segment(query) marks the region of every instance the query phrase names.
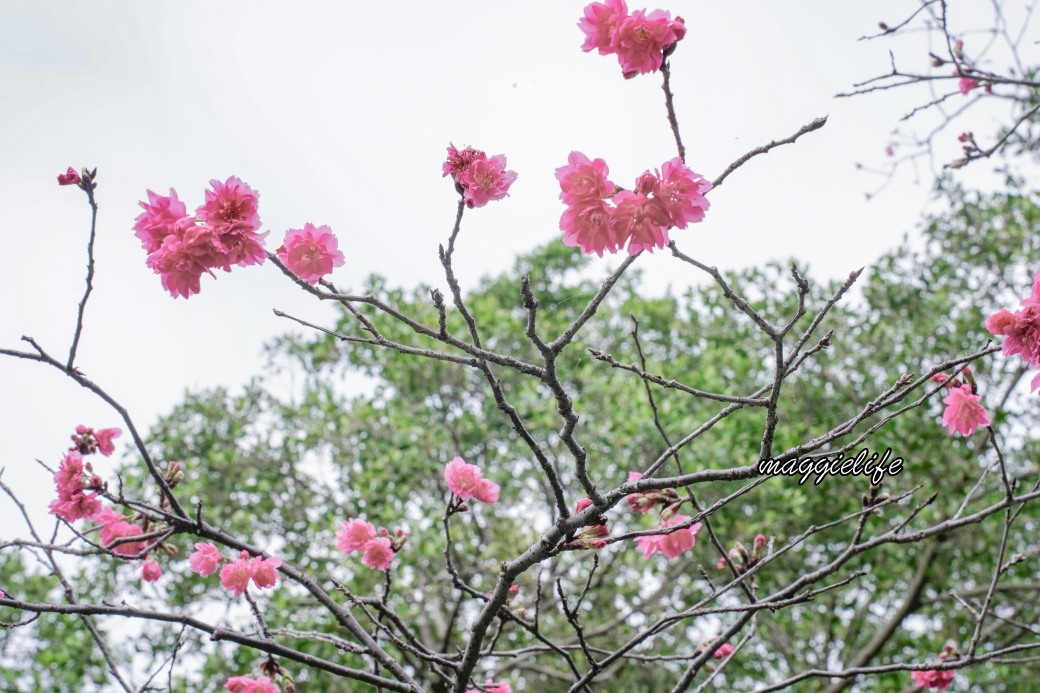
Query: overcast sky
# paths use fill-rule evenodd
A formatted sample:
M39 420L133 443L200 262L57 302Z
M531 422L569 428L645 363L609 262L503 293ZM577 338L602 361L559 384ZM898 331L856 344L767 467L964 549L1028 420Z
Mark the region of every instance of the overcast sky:
M99 168L97 273L77 365L128 408L143 431L192 388L240 384L262 368L261 344L293 326L273 316L273 307L319 322L331 315L268 264L203 278L201 295L175 300L163 291L131 229L145 191L175 188L191 210L201 203L209 179L238 175L260 192L260 215L272 249L288 229L308 222L332 226L347 261L332 277L342 288L356 288L369 272L384 274L393 284L444 283L435 249L450 233L457 197L439 169L449 141L504 155L519 177L507 199L467 213L455 263L464 286L510 265L515 254L561 235L557 223L563 210L553 172L574 148L609 162L612 180L629 187L636 175L675 156L657 73L625 81L614 58L580 52L583 34L575 27L585 2L557 0L366 3L322 2L41 2L6 0L0 8L0 220L7 262L0 277L0 346L18 349L20 335L31 335L55 355L66 355L83 286L89 211L80 190L58 187L54 178L68 166ZM897 20L915 5L908 0L851 0L674 2L660 6L685 17L689 32L672 59L676 103L691 168L711 179L748 149L788 135L818 116L830 115L826 128L748 164L712 194L706 222L671 234L685 252L727 270L795 256L818 277L835 278L868 264L912 231L927 201L931 173L904 174L869 204L863 195L882 182L854 165L882 165L896 120L918 102L908 93L850 99L832 98L856 81L888 71L888 48L912 43L856 42L882 19ZM32 460L57 465L74 425L118 426L116 415L65 377L36 364L0 358L0 460L5 480L40 507L53 496L51 481ZM698 279L662 252L639 259L653 293ZM927 70L927 56L918 49L906 66ZM604 274L616 262L608 257L597 264ZM958 146L951 136L945 145L952 159ZM0 518L13 508L0 500Z

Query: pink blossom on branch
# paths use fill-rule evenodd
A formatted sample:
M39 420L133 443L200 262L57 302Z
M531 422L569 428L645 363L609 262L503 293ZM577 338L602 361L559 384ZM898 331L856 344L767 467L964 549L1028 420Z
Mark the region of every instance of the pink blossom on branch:
M452 175L453 177L465 170L474 161L478 159L486 159L486 153L468 146L461 150L456 149L453 144L449 144L448 150L448 156L442 167L442 176Z
M955 671L951 670L918 670L911 672L911 676L918 687L930 689L944 690L948 688L955 676Z
M366 542L363 548L362 562L369 567L376 570L388 570L395 555L390 538L384 537L379 537Z
M216 179L209 181L212 189L205 192L205 203L198 208L197 215L205 225L218 229L226 226L241 227L254 231L260 227L260 221L258 213L258 193L236 176L232 176L222 183Z
M68 167L66 173L57 175L58 184L63 186L68 185L77 185L80 183L81 179L79 175L72 167Z
M635 255L642 251L665 247L669 241L667 230L670 221L668 213L661 201L639 194L622 190L613 197L616 207L611 216L611 229L616 239L628 239L628 254Z
M947 406L943 415L943 425L949 429L951 434L956 432L963 436L973 435L979 426L989 426L990 422L985 410L980 404L978 395L972 393L970 385L964 384L958 387L951 387L948 395L943 401Z
M148 202L141 201L137 204L145 210L136 219L133 227L135 234L142 243L142 247L149 253L157 251L161 246L165 238L172 233L177 225L187 221L194 224L193 220L188 217L185 204L179 199L175 190L171 188L169 196L162 196L150 190L146 190Z
M337 547L348 554L358 551L362 551L367 543L376 538L376 528L370 523L360 519L352 518L342 522L341 529L336 533Z
M144 581L151 582L157 581L162 576L162 570L158 563L149 560L143 562L141 568L141 576Z
M197 225L192 219L185 219L176 226L171 233L164 238L161 246L146 259L146 265L161 276L162 285L174 298L181 297L187 298L201 291L201 276L205 273L212 275L212 268L230 266L228 257L215 232L210 228Z
M715 659L723 659L727 657L733 653L735 648L729 643L724 643L716 649L712 656Z
M614 193L615 184L607 179L608 168L604 160L599 158L592 160L580 152L572 151L568 157L568 164L556 169L555 174L561 188L560 199L566 204L591 203L605 199Z
M690 170L678 156L662 165L661 174L652 190L654 198L661 201L669 218L670 225L682 229L686 228L687 224L703 221L706 212L711 205L704 195L712 189L712 184L700 175Z
M338 240L327 225L317 227L307 222L302 229L289 229L286 233L283 243L276 251L278 256L287 267L305 281L313 285L317 283L323 276L331 273L334 267L341 267L344 263L344 256L338 249Z
M250 559L249 552L242 550L238 559L221 568L220 577L222 585L236 596L239 596L247 590L249 581L253 581L256 587L261 588L273 587L277 582L278 577L275 569L281 565L281 560L275 557L263 558L258 556Z
M194 545L196 550L189 557L189 564L192 571L204 577L214 573L226 559L218 548L210 543L199 542Z
M104 456L108 456L112 455L115 449L113 439L119 437L122 433L119 428L106 428L94 432L94 436L96 441L99 452Z
M230 677L225 684L224 688L233 693L281 693L281 689L267 676L261 676L255 679L249 676L242 676Z
M499 499L500 485L483 478L481 470L475 465L466 463L462 457L455 457L445 466L444 477L450 490L463 501L474 498L486 503L494 503Z
M619 240L616 236L611 224L612 208L602 201L572 205L567 208L561 218L560 227L564 232L563 243L568 246L577 246L586 254L596 253L601 258L604 251L615 254L624 243L623 239Z
M586 39L581 48L586 52L597 50L602 55L608 55L614 53L613 42L617 27L628 15L628 9L624 0L606 0L606 2L592 2L584 8L584 17L579 21L578 26L586 35Z
M644 558L648 558L656 552L661 552L668 558L674 558L695 546L695 534L703 524L699 522L667 534L646 535L638 537L639 548L644 551ZM663 525L659 525L654 529L667 529L679 525L692 519L692 517L680 514L676 514Z
M619 24L613 35L612 48L616 52L625 77L628 78L640 74L657 71L663 63L665 49L677 43L680 37L672 21L670 13L662 10L655 10L648 15L645 10L636 10ZM684 35L685 25L679 20L679 29Z
M506 170L506 157L502 155L498 155L488 158L476 158L463 170L455 174L455 180L463 189L463 197L468 208L482 207L490 201L500 200L507 196L509 188L519 175L515 172Z

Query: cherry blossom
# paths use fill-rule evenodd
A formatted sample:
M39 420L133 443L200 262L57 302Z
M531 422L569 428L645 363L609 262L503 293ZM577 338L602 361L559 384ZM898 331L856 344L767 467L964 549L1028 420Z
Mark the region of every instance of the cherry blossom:
M189 564L192 571L204 577L214 573L226 559L217 547L210 543L199 542L194 545L196 550L189 557Z
M612 45L626 78L639 74L657 71L663 63L665 49L675 44L680 38L673 24L670 13L662 10L654 10L648 16L645 10L636 10L619 24L613 34ZM680 19L681 31L685 32L685 27Z
M283 243L276 251L278 256L287 267L305 281L314 285L324 276L332 272L333 268L343 266L345 257L338 249L338 240L327 225L317 227L307 222L302 229L289 229L286 233Z
M638 538L638 546L644 553L644 558L648 558L656 552L660 552L668 558L674 558L695 546L695 534L703 524L699 522L690 526L665 534L644 535ZM677 526L692 519L692 517L680 514L676 514L662 525L658 525L655 529L665 529Z
M386 537L379 537L366 542L363 548L362 562L371 568L378 570L388 570L395 555L390 539Z
M376 537L376 528L370 523L360 519L353 518L342 522L341 529L336 533L337 547L348 554L358 551L362 551L367 543Z
M475 688L466 690L466 693L512 693L512 689L510 684L506 682L495 682L490 678L485 681L483 685L483 690Z
M236 596L239 596L247 590L249 581L252 580L258 589L272 587L277 583L278 577L275 569L281 565L281 560L275 557L263 558L258 556L251 559L248 551L240 551L240 557L224 566L220 572L220 578L222 585Z
M951 434L956 432L963 436L968 436L974 434L978 427L991 425L986 412L979 402L979 395L973 394L970 384L964 384L958 387L951 387L948 395L943 401L947 406L943 415L943 425L949 429Z
M149 560L143 562L141 568L141 576L144 581L151 582L157 581L162 576L162 570L158 563Z
M494 503L499 499L500 485L483 478L481 470L475 465L466 463L462 457L455 457L445 466L444 477L450 490L463 501L474 498L486 503Z
M454 176L457 183L462 186L465 203L468 208L482 207L490 201L500 200L507 196L509 188L519 175L515 172L506 170L506 157L501 154L491 157L476 158L466 167Z
M255 679L249 676L242 676L230 677L225 684L224 688L233 693L281 693L281 689L267 676L261 676Z
M72 167L68 167L66 173L57 175L57 178L59 185L77 185L82 181L79 175Z
M628 9L624 0L607 0L603 3L597 2L591 3L584 8L584 16L578 23L579 28L586 34L586 39L581 49L586 52L597 50L602 55L614 54L613 37L618 25L628 16Z
M955 676L955 671L951 670L918 670L911 671L911 675L916 685L921 688L944 690L949 687Z

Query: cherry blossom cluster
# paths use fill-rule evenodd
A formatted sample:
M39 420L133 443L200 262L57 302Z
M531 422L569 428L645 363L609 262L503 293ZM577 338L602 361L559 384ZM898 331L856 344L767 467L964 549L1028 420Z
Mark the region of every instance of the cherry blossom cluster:
M767 536L758 533L754 538L752 551L749 553L744 545L739 541L735 541L732 548L726 553L738 574L743 574L760 561L762 553L768 542ZM720 557L716 564L716 569L720 570L724 570L726 566L726 561L724 557Z
M991 425L987 413L981 404L976 385L970 369L966 367L961 371L966 381L962 382L959 378L950 378L945 374L939 373L932 376L930 380L941 384L948 389L948 395L942 400L946 406L943 416L942 424L948 428L951 434L958 433L963 436L969 436L975 433L978 427Z
M664 247L669 243L668 229L673 226L684 230L688 224L702 221L710 205L705 195L712 187L711 183L689 169L678 156L663 164L660 170L647 171L637 178L633 192L621 189L608 179L608 167L603 159L591 160L581 152L574 151L568 156L568 165L558 168L555 173L561 188L560 199L568 206L560 221L560 227L564 234L563 242L567 245L580 247L584 253L602 256L604 251L616 254L627 242L629 254L634 255L641 251Z
M945 669L943 670L917 670L911 672L911 676L918 687L927 689L946 690L950 685L955 677L956 671ZM943 651L939 656L939 660L943 662L958 659L960 655L956 648L951 645L945 645Z
M686 33L684 21L678 16L673 20L669 12L661 10L654 10L648 14L646 10L637 10L630 13L624 0L608 0L587 5L578 26L587 35L581 50L588 52L597 49L600 55L616 54L625 78L658 70Z
M272 588L278 583L277 569L283 561L276 557L251 556L248 551L242 550L236 560L223 555L219 549L211 543L200 542L195 544L195 550L189 557L189 564L192 571L204 577L208 576L220 569L220 580L223 586L237 597L247 591L250 580L259 589Z
M485 503L495 503L499 499L500 489L499 485L483 477L482 470L476 465L466 463L462 457L455 457L446 464L443 475L447 485L458 501L453 507L453 511L463 511L467 509L464 502L473 498Z
M65 454L54 477L57 494L57 499L51 502L49 506L50 513L58 516L69 522L73 522L79 519L93 519L101 513L103 506L97 494L106 488L100 476L94 473L92 463L84 461L83 456L99 452L105 456L110 456L114 451L113 439L121 436L121 430L117 428L109 428L96 430L79 424L71 438L74 444Z
M712 659L720 660L725 658L734 652L735 648L729 643L727 642L722 644L716 649L712 655ZM705 651L713 646L717 638L710 638L698 646L695 651L695 655Z
M217 268L230 272L232 266L262 264L266 256L263 245L264 234L259 234L258 192L233 175L225 181L210 180L211 190L205 191L205 203L196 210L196 216L188 216L185 205L171 187L169 196L162 196L147 190L148 201L139 203L144 210L135 220L134 231L148 254L146 265L161 277L163 287L174 297L187 297L200 292L200 276Z
M1040 271L1036 271L1031 295L1020 302L1021 308L1013 312L1006 309L1002 309L989 316L985 322L986 329L995 335L1004 337L1003 346L1003 353L1008 356L1019 355L1032 369L1040 369ZM1040 389L1040 373L1036 373L1030 385L1031 392Z
M645 559L659 552L671 559L694 547L696 542L695 534L703 526L700 522L692 523L693 517L681 514L677 511L685 501L681 499L675 489L665 489L661 491L651 491L632 494L626 499L630 507L639 514L645 514L652 508L660 504L660 521L651 528L662 531L654 534L639 536L637 542L639 549L643 551ZM628 484L639 481L643 475L639 472L629 471Z
M492 201L500 200L507 196L509 188L518 176L517 172L506 170L506 159L504 155L487 156L485 152L469 147L459 150L450 144L447 149L448 155L442 167L442 175L452 177L468 208L481 207Z
M174 297L189 297L200 292L202 274L213 276L214 268L230 272L232 267L262 264L265 259L264 240L269 232L259 233L258 192L233 175L225 181L210 180L211 190L205 191L205 202L191 216L173 188L167 197L147 190L148 201L138 203L145 210L135 219L134 230L148 256L145 264L160 275L163 287ZM284 265L311 285L345 262L337 240L327 225L317 227L308 223L301 229L289 229L277 252Z
M338 548L348 555L359 551L362 555L362 563L375 570L388 570L396 554L408 539L408 533L403 529L397 529L392 535L386 528L382 528L377 532L375 526L368 522L357 518L351 518L341 523L341 527L336 536Z

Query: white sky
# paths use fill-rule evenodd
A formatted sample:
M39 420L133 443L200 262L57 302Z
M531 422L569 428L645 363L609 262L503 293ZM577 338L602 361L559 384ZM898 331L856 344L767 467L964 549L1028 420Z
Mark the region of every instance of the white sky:
M457 194L439 172L448 141L506 155L519 177L507 199L467 213L455 263L465 287L485 273L508 268L515 254L561 235L557 223L563 210L553 172L574 148L608 161L613 179L623 185L675 155L657 74L624 81L614 58L580 52L583 36L576 26L585 2L555 0L364 3L292 1L90 2L7 0L0 7L0 217L8 260L0 277L0 346L19 349L21 334L31 335L55 355L66 355L83 283L89 212L80 190L57 187L55 177L70 165L99 167L97 273L77 365L130 409L142 431L180 399L185 388L239 384L261 369L261 343L293 326L271 315L274 307L319 322L330 315L268 264L203 278L201 295L175 301L163 291L130 227L146 190L176 189L190 210L200 204L209 179L237 175L260 191L260 217L274 249L288 228L310 223L331 225L348 260L331 278L346 289L374 271L403 286L422 281L445 285L435 251L451 229ZM795 255L817 276L835 278L870 262L913 230L927 199L928 171L918 186L905 174L869 205L863 196L880 182L853 166L881 164L896 119L917 103L909 93L834 100L855 81L888 71L887 43L855 41L882 20L897 21L914 2L842 0L694 2L675 0L661 6L685 18L689 32L672 59L674 89L690 167L711 179L744 152L829 113L827 127L747 165L712 194L707 221L671 235L685 252L728 270ZM52 497L51 481L32 460L57 464L75 425L117 426L116 415L68 379L37 364L0 358L0 460L5 480L40 508ZM639 259L654 291L695 280L681 264L662 253ZM927 70L927 56L903 51L907 67ZM12 517L13 507L0 500L0 518ZM948 161L958 148L950 135Z

